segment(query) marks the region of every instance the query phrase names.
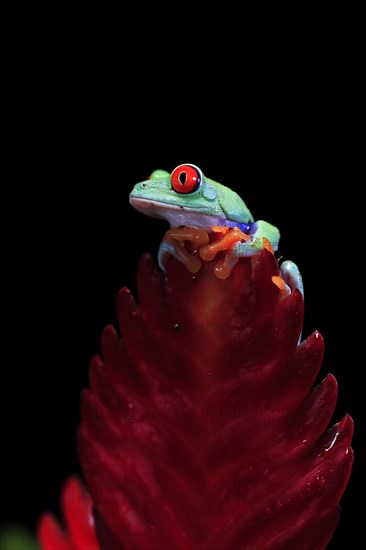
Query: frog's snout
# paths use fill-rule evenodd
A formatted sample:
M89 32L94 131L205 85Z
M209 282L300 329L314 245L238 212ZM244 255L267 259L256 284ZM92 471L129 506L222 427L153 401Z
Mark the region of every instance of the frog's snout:
M144 196L149 187L149 181L144 181L146 182L137 183L133 188L130 194L130 201L131 203L131 198L135 197L139 197L143 198Z

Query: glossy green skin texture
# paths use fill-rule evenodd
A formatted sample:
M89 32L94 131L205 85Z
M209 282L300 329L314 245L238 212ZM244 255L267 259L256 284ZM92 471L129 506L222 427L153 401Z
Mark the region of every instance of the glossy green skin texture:
M239 223L252 223L254 219L246 205L237 193L219 183L204 176L202 184L197 191L187 194L178 193L171 187L171 176L168 172L161 170L156 170L151 176L149 180L136 184L133 189L131 197L144 199L179 207L183 206L201 213L201 214L228 220Z

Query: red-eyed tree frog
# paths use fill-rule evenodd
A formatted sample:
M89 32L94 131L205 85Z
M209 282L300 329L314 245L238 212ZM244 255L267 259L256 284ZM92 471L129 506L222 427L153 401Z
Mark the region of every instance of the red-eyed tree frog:
M193 164L182 164L175 168L171 174L164 170L155 170L148 179L135 185L130 195L130 204L139 211L152 217L166 220L172 229L167 232L159 248L158 259L161 269L165 272L168 256L172 255L184 263L192 273L199 271L201 264L197 258L191 263L192 256L185 251L183 241L192 241L201 247L200 258L210 260L219 252L230 251L229 269L222 270L221 279L229 276L233 267L240 257L255 256L266 246L270 246L273 251L277 251L280 237L280 232L276 227L263 220L255 221L247 206L237 193L225 186L204 176L201 170ZM292 261L284 261L281 266L281 274L286 284L291 288L298 288L303 294L303 283L298 267ZM208 245L208 234L214 232L228 233L234 231L217 245ZM222 242L229 242L230 246L224 248ZM198 231L192 232L189 228L193 228Z

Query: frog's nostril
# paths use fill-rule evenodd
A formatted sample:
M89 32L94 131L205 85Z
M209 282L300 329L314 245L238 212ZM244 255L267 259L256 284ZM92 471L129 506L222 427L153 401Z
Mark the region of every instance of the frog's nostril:
M144 183L142 185L143 188L147 187L147 185L148 184Z

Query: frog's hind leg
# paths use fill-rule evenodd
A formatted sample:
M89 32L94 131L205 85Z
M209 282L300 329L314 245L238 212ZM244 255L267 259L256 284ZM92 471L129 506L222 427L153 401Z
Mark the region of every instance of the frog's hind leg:
M287 285L291 291L295 288L299 290L304 297L304 289L302 277L300 271L298 267L293 261L287 260L282 263L280 267L281 274L284 281Z
M298 267L293 261L287 260L282 263L280 267L280 271L283 279L285 283L288 287L290 291L297 288L301 293L304 297L304 289L302 277L300 271ZM302 330L298 340L298 345L300 345L302 338Z
M232 248L238 257L246 257L258 254L265 248L265 242L269 246L272 251L277 251L280 237L280 232L276 227L263 220L260 220L252 224L250 235L251 239L239 242Z

